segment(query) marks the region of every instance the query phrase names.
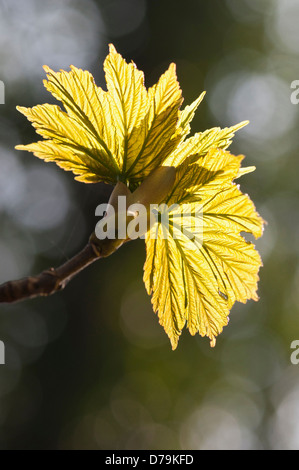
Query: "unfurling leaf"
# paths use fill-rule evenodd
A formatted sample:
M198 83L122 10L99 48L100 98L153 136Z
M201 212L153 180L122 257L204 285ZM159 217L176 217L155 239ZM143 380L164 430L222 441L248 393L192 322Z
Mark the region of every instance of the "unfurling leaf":
M262 263L257 250L241 234L247 232L257 237L262 236L263 222L248 196L241 193L239 188L233 181L256 167L240 167L243 156L234 156L227 151L236 131L246 125L247 121L228 128L215 128L200 132L189 138L190 123L205 93L181 111L183 98L176 74L175 64L171 64L155 85L147 90L144 85L144 74L132 63L128 64L111 44L110 51L104 63L107 91L98 87L90 73L72 66L70 71L55 72L45 65L47 78L44 82L46 89L64 105L64 111L57 105L43 104L31 108L17 107L27 117L44 140L27 145L18 145L18 149L31 151L38 157L73 172L79 181L90 183L102 181L116 185L110 201L113 208L117 208L117 197L124 194L128 203L142 203L148 208L152 202L159 204L156 220L149 227L145 237L147 254L144 269L144 281L153 306L175 350L184 325L194 335L208 336L213 347L216 337L228 322L228 315L235 301L257 300L258 271ZM114 245L105 240L105 252L108 256L125 241L114 240ZM135 218L132 212L127 219Z

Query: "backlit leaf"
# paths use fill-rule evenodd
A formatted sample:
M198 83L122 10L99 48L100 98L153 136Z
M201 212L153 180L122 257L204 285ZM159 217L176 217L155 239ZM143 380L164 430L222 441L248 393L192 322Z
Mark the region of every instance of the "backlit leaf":
M205 156L211 148L216 148L227 149L231 143L234 136L235 132L248 124L247 120L229 128L213 128L203 132L197 133L192 137L186 140L178 146L170 156L164 160L163 165L168 166L173 166L178 167L187 158L192 156L194 161L198 160L198 158Z
M77 174L80 181L90 182L104 181L110 183L120 180L133 187L138 186L146 176L163 162L183 139L189 121L193 115L196 105L179 121L179 111L182 101L181 91L177 79L174 64L161 76L157 84L147 90L144 85L144 74L132 63L128 64L116 51L114 46L110 45L110 52L105 61L104 68L108 91L103 90L95 85L92 74L72 66L70 72L63 71L55 72L45 65L47 80L43 80L46 89L64 105L65 112L57 106L46 104L31 108L17 107L32 123L38 133L48 141L46 146L39 142L34 144L17 146L18 149L32 151L35 155L48 161L54 161L60 166Z
M181 91L176 76L175 65L171 64L169 68L160 78L157 84L148 90L149 110L144 120L142 128L136 128L133 136L136 140L141 132L142 138L142 142L134 156L130 159L132 162L128 169L128 178L133 181L143 179L155 168L158 167L177 146L182 139L182 130L178 125L179 108L182 102Z
M248 196L243 194L233 181L256 167L239 168L244 157L231 155L227 150L236 132L246 125L247 121L225 129L215 128L200 132L189 138L190 124L205 93L181 111L183 99L173 62L155 85L147 89L144 84L144 74L132 63L127 63L111 44L109 54L104 63L107 92L97 86L91 74L71 65L69 72L63 71L55 72L45 65L47 78L44 82L45 87L63 106L64 110L58 106L49 104L38 105L31 108L17 107L27 117L43 140L27 145L18 145L18 149L31 151L39 158L73 172L77 180L88 183L102 181L123 187L133 201L146 201L146 205L163 197L165 205L158 208L155 221L146 234L147 255L144 270L144 281L159 319L175 348L182 330L185 324L193 336L197 332L202 336L208 336L213 346L217 336L228 322L228 315L235 301L257 300L257 280L261 260L253 244L246 241L242 234L250 233L257 237L262 236L263 222Z
M179 336L185 324L193 336L197 332L202 336L208 336L213 346L216 337L227 323L230 310L235 301L245 302L249 299L257 300L258 271L261 265L260 257L253 244L248 242L241 236L241 232L250 232L257 238L262 234L263 220L256 212L252 202L232 181L238 174L242 156L237 157L223 150L211 150L204 159L196 163L185 162L178 168L176 181L173 190L166 200L168 207L176 203L184 209L184 224L189 216L189 227L193 227L191 219L198 211L202 231L197 233L191 231L195 236L193 240L181 232L178 225L176 230L180 231L181 236L175 235L175 211L169 213L170 225L163 224L163 220L156 222L146 236L147 256L144 269L144 280L148 294L152 294L153 309L158 313L159 320L171 340L172 347L176 348ZM158 234L158 239L153 238Z
M192 104L185 107L183 111L181 111L179 117L178 126L182 128L184 135L188 135L191 129L190 127L190 123L192 120L199 105L202 101L205 95L204 91Z
M18 145L17 149L31 151L37 156L47 161L53 161L63 168L74 172L75 174L80 175L81 181L90 182L95 182L103 180L111 182L115 181L115 170L117 167L117 161L100 143L96 137L91 133L82 133L81 127L78 122L69 116L57 106L46 104L30 108L18 107L18 110L28 118L36 129L37 133L43 136L47 140L27 145ZM92 173L92 179L89 177Z

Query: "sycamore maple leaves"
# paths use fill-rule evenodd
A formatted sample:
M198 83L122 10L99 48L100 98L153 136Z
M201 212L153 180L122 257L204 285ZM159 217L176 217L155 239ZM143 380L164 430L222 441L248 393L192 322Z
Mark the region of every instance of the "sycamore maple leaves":
M252 243L247 242L239 233L248 232L257 237L262 235L263 221L248 196L242 194L233 180L254 168L240 168L242 156L235 156L226 151L234 135L245 123L226 129L214 128L187 138L193 116L204 95L181 111L182 95L176 75L174 64L161 76L157 84L147 90L144 85L144 76L133 63L128 65L112 45L104 64L107 92L96 86L90 73L72 66L70 72L54 72L46 66L47 80L43 81L48 91L64 104L65 111L56 105L44 104L31 108L17 107L27 117L44 140L16 148L33 152L39 158L57 163L61 168L74 172L77 180L89 183L101 181L114 184L121 180L133 191L157 168L163 166L176 168L176 178L172 189L163 201L169 208L169 227L158 219L145 236L147 255L144 270L144 280L148 293L152 295L152 305L174 348L185 324L191 333L209 337L213 346L216 337L227 323L230 310L235 301L257 300L258 271L262 262ZM192 218L201 217L201 237L174 236L174 232L181 229L177 224L178 211L192 232ZM173 204L177 204L176 209L170 209Z
M247 195L243 195L232 181L238 174L242 156L236 157L223 150L211 149L204 159L199 155L195 163L189 163L190 157L177 167L176 180L172 191L165 201L168 206L174 204L187 205L189 213L195 213L200 204L202 208L202 233L192 241L188 236L174 237L171 232L163 223L156 223L146 235L147 253L144 280L148 293L153 293L152 299L154 310L158 312L160 322L170 338L173 349L177 346L178 340L185 323L192 335L198 332L203 336L208 336L214 346L216 337L228 322L229 311L236 300L243 302L250 298L257 300L258 271L262 261L252 243L246 242L239 232L250 232L256 237L261 236L263 222L256 212L253 204ZM169 212L169 219L175 223L175 213Z

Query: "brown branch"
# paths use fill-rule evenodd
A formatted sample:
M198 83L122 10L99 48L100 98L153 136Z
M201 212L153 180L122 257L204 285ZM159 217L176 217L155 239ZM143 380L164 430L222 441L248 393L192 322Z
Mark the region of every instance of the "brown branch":
M10 281L0 285L0 303L11 303L39 296L49 296L63 289L72 278L89 265L106 254L101 252L101 248L99 244L95 242L96 240L91 237L89 242L84 249L64 264L56 269L52 268L43 272L36 276L24 278L24 279L14 281Z
M112 238L98 239L95 232L91 236L88 243L84 249L64 264L56 269L52 268L44 271L36 276L30 276L20 280L10 281L0 285L0 303L11 303L39 296L49 296L63 289L72 278L89 265L100 258L109 256L117 250L121 245L130 239ZM157 204L165 196L174 183L175 171L173 168L163 167L157 169L147 178L132 195L128 189L124 184L120 182L115 186L108 203L114 208L118 208L118 196L123 195L132 197L127 204L137 202L149 205L148 194L150 194L152 202L155 203L157 197ZM133 220L136 215L126 214L125 222L127 227L129 222ZM115 230L118 231L118 225L123 219L121 216L119 220L117 213Z

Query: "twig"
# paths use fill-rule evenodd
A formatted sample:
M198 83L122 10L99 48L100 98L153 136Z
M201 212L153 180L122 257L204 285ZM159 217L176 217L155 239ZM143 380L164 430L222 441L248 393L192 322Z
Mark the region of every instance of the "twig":
M44 271L37 276L29 277L20 280L10 281L0 285L0 303L11 303L39 296L49 296L63 289L72 278L89 265L102 257L102 253L99 245L94 243L92 236L89 242L84 249L64 264L56 269L52 268Z
M95 231L91 236L88 243L84 249L64 264L56 269L52 268L44 271L36 276L30 276L20 280L10 281L0 285L0 303L11 303L39 296L49 296L63 289L72 278L89 265L100 258L109 256L117 250L122 244L127 242L131 238L107 238L101 239L97 238ZM127 207L135 203L143 204L144 206L149 207L151 203L159 203L166 196L173 185L175 180L175 169L172 167L159 167L151 173L132 194L124 184L118 181L109 199L108 206L112 206L113 209L118 208L118 200L119 196L124 196L127 198L126 203ZM122 212L120 219L118 212L117 215L114 227L118 233L118 226L123 220L128 228L128 223L136 217L136 213L125 213L125 221ZM111 216L115 216L114 209ZM107 212L106 216L109 217Z

